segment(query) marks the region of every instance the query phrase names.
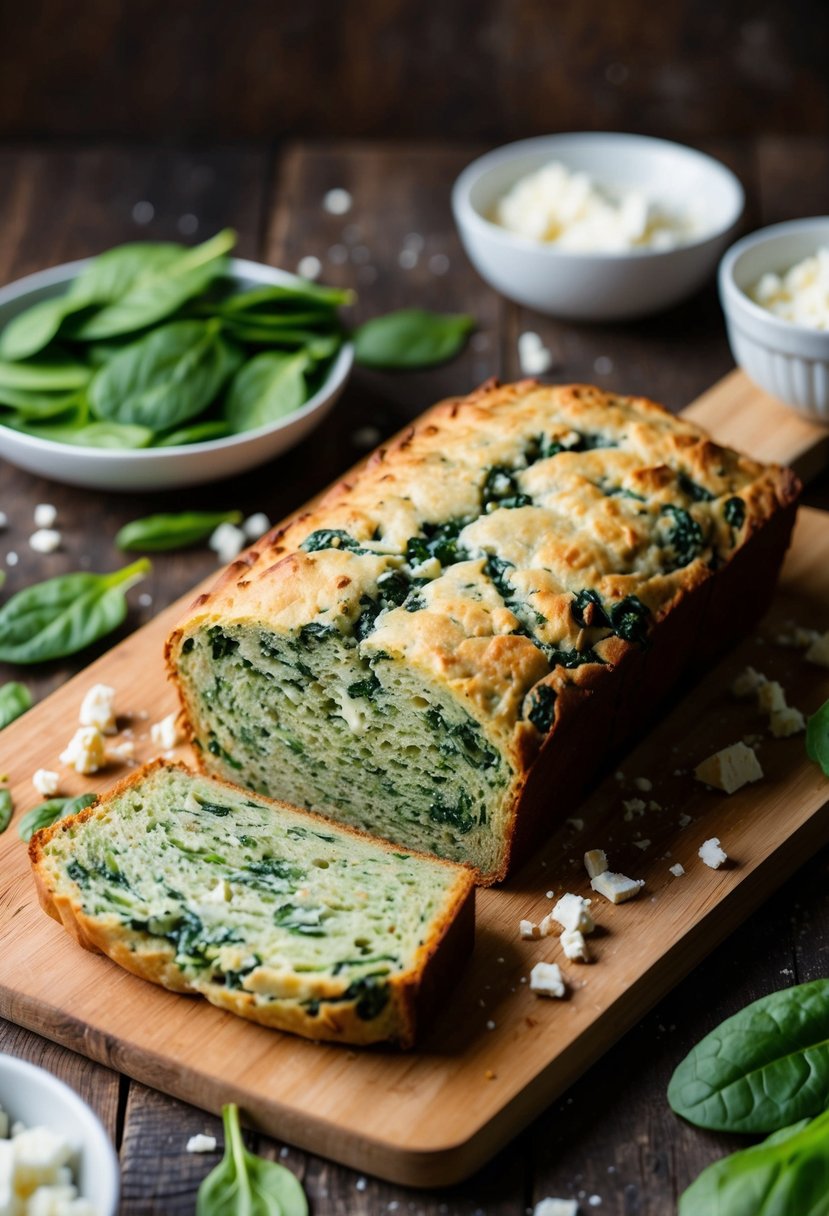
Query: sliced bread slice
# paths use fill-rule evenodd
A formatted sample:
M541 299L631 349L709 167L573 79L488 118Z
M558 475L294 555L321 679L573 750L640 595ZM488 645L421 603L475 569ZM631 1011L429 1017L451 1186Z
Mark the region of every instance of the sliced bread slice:
M100 951L131 972L174 991L199 993L212 1003L258 1023L316 1039L355 1044L394 1041L409 1047L424 1007L441 995L472 948L474 932L474 887L469 871L448 863L402 851L289 806L158 761L130 776L93 806L36 834L29 848L42 906L87 948Z

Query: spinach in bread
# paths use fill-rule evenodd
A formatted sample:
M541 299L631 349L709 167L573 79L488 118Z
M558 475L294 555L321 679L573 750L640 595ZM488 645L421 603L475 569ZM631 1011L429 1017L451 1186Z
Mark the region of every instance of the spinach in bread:
M34 836L31 852L43 905L87 944L94 944L131 971L175 990L198 992L211 1002L264 1024L319 1038L362 1043L391 1040L409 1043L414 1033L415 998L427 964L454 937L461 948L471 948L471 879L466 871L423 857L400 853L348 830L331 828L293 808L251 797L246 791L193 774L180 767L156 763L126 780L97 806Z
M487 882L506 873L519 798L540 750L553 748L561 723L633 652L648 655L663 616L720 570L760 527L795 499L794 477L717 446L697 427L642 399L613 396L584 386L548 388L524 382L440 404L350 480L231 570L212 594L199 600L168 642L168 657L204 766L230 776L229 755L239 780L401 843L471 864ZM208 638L216 627L233 640L232 651L215 657Z

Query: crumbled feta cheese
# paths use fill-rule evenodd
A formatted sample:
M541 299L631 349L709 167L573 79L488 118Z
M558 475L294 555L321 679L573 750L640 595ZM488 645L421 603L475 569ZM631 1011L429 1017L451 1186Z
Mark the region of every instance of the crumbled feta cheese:
M547 1197L538 1202L533 1209L533 1216L578 1216L578 1204L576 1200L551 1197Z
M680 863L676 863L669 867L669 871L673 876L678 877L685 875L685 869Z
M638 840L634 841L635 846L641 850L645 851L649 848L652 842L647 838L643 838Z
M647 810L653 812L657 812L662 810L661 804L654 800L649 800L647 806Z
M713 869L719 869L728 859L726 852L721 848L719 838L714 837L705 841L699 849L698 854L705 865Z
M17 566L19 559L18 554L13 551L9 551L6 556L6 564L11 567Z
M94 726L103 734L111 735L117 732L116 718L113 706L115 694L115 689L110 686L102 684L95 684L90 687L86 693L81 704L79 714L79 721L82 726Z
M150 730L150 736L153 744L166 751L173 749L183 740L178 725L178 713L174 711L161 720L151 725Z
M591 955L582 932L578 930L569 930L565 929L560 936L560 942L565 956L570 960L586 962L591 961Z
M322 264L319 258L314 255L305 255L299 261L297 265L297 274L301 277L308 280L316 280L322 272Z
M54 505L46 503L40 503L35 506L33 516L33 520L36 528L41 529L51 529L57 518L57 510Z
M234 560L245 546L247 539L244 530L228 522L222 522L213 532L208 541L208 546L216 553L219 560L225 564Z
M242 525L242 529L247 539L251 541L255 541L261 538L271 527L271 523L267 515L263 511L252 515L245 519Z
M805 655L806 660L811 663L825 667L829 667L829 632L827 632L816 636L807 649Z
M786 738L806 730L806 721L804 715L797 708L787 705L782 709L773 711L770 716L770 729L773 736L779 738Z
M637 248L671 248L692 239L694 228L689 214L672 214L638 191L613 192L599 185L584 172L573 172L562 163L552 162L518 180L495 206L494 218L501 226L523 237L576 252L619 252Z
M76 1210L74 1203L78 1191L72 1184L50 1186L40 1186L29 1196L28 1201L22 1209L26 1216L68 1216Z
M56 1184L58 1168L68 1165L73 1155L72 1146L63 1135L45 1126L25 1128L12 1141L14 1156L14 1190L22 1197L28 1196L39 1187Z
M61 762L72 767L80 774L92 774L104 767L107 761L104 737L95 726L85 726L78 729L60 756Z
M634 779L633 785L639 790L645 792L651 791L653 787L652 781L648 778L644 777L638 777Z
M602 873L607 871L609 867L607 856L604 850L598 849L586 851L584 857L584 865L588 875L591 879Z
M204 1153L216 1151L217 1141L214 1136L200 1133L190 1137L187 1142L185 1150L189 1153Z
M576 930L588 934L594 931L595 925L589 909L591 901L573 893L567 893L560 898L553 908L548 918L555 922L565 930ZM542 922L542 933L544 930L544 922Z
M645 885L644 880L634 880L622 874L607 871L597 876L591 880L591 886L593 890L615 904L625 902L635 897Z
M561 998L565 997L566 987L559 966L554 963L539 962L532 969L530 975L530 989L540 995Z
M545 347L541 338L538 334L532 331L520 333L518 340L518 357L522 375L531 376L541 375L549 371L553 364L553 356L551 351Z
M206 904L216 904L221 905L232 901L233 893L230 883L225 879L220 878L213 887L200 897L199 902ZM200 804L198 809L201 810Z
M748 292L751 299L765 309L785 321L816 330L829 330L829 247L821 247L813 254L801 260L781 275L773 272L764 273Z
M539 925L529 920L522 919L519 924L519 930L521 938L530 940L539 939L542 935Z
M763 778L763 772L756 755L752 749L742 742L738 742L715 753L698 764L694 771L695 778L701 782L730 794L747 784Z
M344 215L352 208L352 197L349 191L343 188L334 188L327 191L323 199L323 207L329 214L336 215Z
M44 798L50 798L57 794L59 787L59 777L58 773L51 770L39 769L33 774L32 783L36 791Z
M758 707L763 711L770 714L786 708L786 700L784 691L779 682L766 680L757 688L757 699Z
M758 672L751 666L747 666L733 681L731 687L732 694L739 699L755 694L768 680L763 674Z
M109 755L113 758L119 761L126 762L132 760L135 754L135 743L131 740L125 740L109 748Z
M805 649L820 636L818 630L807 629L788 622L784 628L772 639L777 645L790 648L798 648Z
M56 530L48 528L37 529L30 537L29 540L30 547L35 551L43 554L49 554L57 550L61 543L62 538L60 532Z
M645 813L646 805L642 799L636 798L627 800L623 800L624 816L624 821L629 822L635 817L641 816Z
M571 817L566 820L566 824L576 832L580 832L584 830L584 819L577 817Z

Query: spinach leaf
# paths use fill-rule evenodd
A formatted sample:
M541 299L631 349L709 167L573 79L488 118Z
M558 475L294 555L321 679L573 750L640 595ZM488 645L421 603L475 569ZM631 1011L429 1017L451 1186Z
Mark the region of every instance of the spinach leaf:
M225 1138L224 1158L207 1176L199 1187L196 1206L196 1216L301 1216L308 1216L308 1204L301 1186L293 1174L280 1164L260 1158L246 1150L240 1129L238 1107L228 1103L222 1110Z
M97 795L93 793L86 793L71 798L67 797L52 798L40 804L24 815L19 824L18 831L21 840L28 842L36 832L59 820L75 814L97 801Z
M415 368L426 367L449 360L458 354L476 324L474 317L463 314L440 314L418 309L408 309L389 313L371 320L358 327L353 334L356 361L364 366L391 369Z
M199 442L206 442L227 437L231 432L227 423L221 420L210 420L204 422L192 424L175 430L156 438L155 446L162 447L182 446Z
M645 641L648 632L650 613L647 607L635 595L630 595L613 605L610 611L610 624L617 636L632 643L641 643Z
M467 834L477 825L472 813L472 804L471 797L464 789L460 794L456 804L446 804L440 795L436 795L429 808L429 817L438 824L453 827L463 835Z
M41 351L56 337L64 322L70 315L89 309L89 300L62 295L42 300L12 318L0 333L0 358L7 360L24 360Z
M272 316L277 314L266 311L271 307L289 306L289 310L298 305L307 310L311 308L317 311L331 312L338 307L350 305L355 299L354 293L347 289L332 288L305 281L294 284L270 285L235 293L221 301L218 310L225 315L251 314Z
M146 427L154 432L176 427L197 415L213 400L242 359L241 353L220 336L218 321L178 321L164 325L128 346L99 370L89 388L90 403L98 417L117 423Z
M52 359L44 359L36 361L15 363L0 361L0 389L16 389L28 392L59 392L80 389L86 386L92 374L91 369L84 364L68 360Z
M527 717L533 726L542 734L548 734L555 720L555 706L557 698L557 692L548 684L538 684L528 694Z
M125 592L142 579L151 567L147 558L109 574L80 572L57 577L27 588L13 596L0 608L0 661L22 664L32 664L64 657L83 649L119 626L127 615Z
M829 1216L829 1110L810 1122L802 1121L778 1131L759 1144L729 1156L709 1166L679 1198L678 1216Z
M829 980L823 979L769 994L732 1016L703 1039L678 1066L669 1084L668 1099L673 1110L697 1126L715 1130L746 1132L769 1132L807 1116L817 1115L829 1105Z
M11 428L41 439L83 447L111 449L138 449L146 447L152 442L153 432L147 427L104 421L84 422L82 413L69 420L44 424L32 423L17 416L2 421Z
M0 729L2 729L31 708L32 702L31 694L26 686L18 682L11 681L0 686Z
M77 402L77 391L59 392L43 392L0 386L0 405L14 409L21 419L51 418L71 408Z
M349 533L341 529L319 529L308 535L298 547L304 551L309 552L315 552L333 548L350 551L361 556L371 551L362 547Z
M702 527L685 509L674 504L665 504L661 509L662 517L671 521L666 543L674 550L675 559L670 569L680 568L690 563L701 551L704 541Z
M238 371L229 385L224 404L224 416L235 433L251 430L271 423L297 410L306 400L307 393L305 375L309 362L306 355L301 352L294 355L275 353L265 353L255 356Z
M3 786L0 789L0 835L8 828L13 812L13 803L11 793L7 787Z
M194 544L208 536L223 522L237 524L243 519L240 511L216 512L201 512L193 511L174 514L159 514L132 521L121 528L116 535L115 544L120 550L161 551L181 548Z
M829 701L827 701L807 720L806 737L806 750L809 758L820 766L824 774L829 776Z
M236 234L231 230L224 230L203 244L183 251L173 258L153 264L151 259L132 281L125 276L126 290L112 302L72 328L71 338L84 341L106 339L142 329L166 319L189 300L202 293L227 266L224 256L236 243Z
M169 242L132 242L115 247L99 255L73 281L67 294L70 299L103 304L113 303L125 295L142 277L165 269L174 263L187 252L187 248L180 244Z
M723 510L726 522L733 528L738 531L743 525L745 518L745 503L743 499L737 496L733 496L726 500Z

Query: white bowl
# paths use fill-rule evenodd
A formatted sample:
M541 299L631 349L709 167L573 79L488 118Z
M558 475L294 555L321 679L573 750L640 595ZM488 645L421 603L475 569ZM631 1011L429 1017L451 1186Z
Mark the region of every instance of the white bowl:
M32 472L65 483L106 490L162 490L213 481L258 466L294 446L321 422L343 390L353 363L353 347L347 342L340 350L319 390L297 411L276 422L238 435L179 447L124 450L81 447L39 438L0 426L0 457ZM35 302L58 294L92 259L83 259L34 273L0 289L0 327ZM230 270L240 289L298 282L297 277L281 270L247 260L231 259Z
M829 425L829 332L815 330L781 319L753 301L746 292L767 272L783 273L822 246L829 246L829 216L780 223L760 230L738 241L723 257L719 273L719 289L731 347L735 360L758 385L808 419Z
M638 135L588 132L543 136L507 145L478 158L461 173L452 190L453 211L465 249L481 276L508 298L550 315L585 321L627 320L670 307L700 288L713 272L744 208L744 191L733 173L713 158L673 142ZM637 189L672 212L692 212L703 235L675 249L603 253L570 252L514 234L488 218L497 202L518 180L555 160L574 171L586 171L597 183L618 190Z
M106 1132L97 1117L76 1092L43 1069L25 1061L0 1053L0 1104L13 1121L20 1120L27 1126L45 1126L63 1135L78 1150L73 1170L80 1195L92 1203L100 1216L116 1216L119 1195L119 1177L118 1158Z

